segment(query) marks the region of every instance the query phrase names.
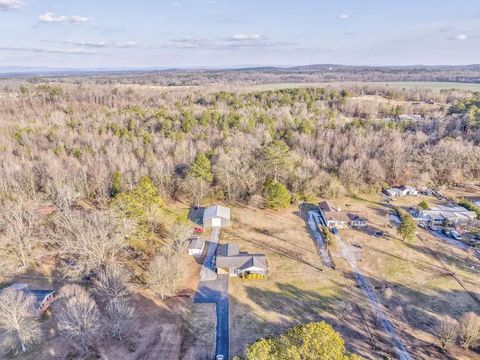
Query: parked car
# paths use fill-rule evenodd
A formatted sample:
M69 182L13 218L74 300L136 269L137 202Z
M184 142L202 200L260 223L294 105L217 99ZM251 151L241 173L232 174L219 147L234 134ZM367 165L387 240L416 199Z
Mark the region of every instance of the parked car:
M334 226L331 230L332 233L336 235L339 233L337 228L335 227Z
M474 252L474 256L478 258L479 260L480 258L480 250L475 250Z
M384 231L377 230L379 231L375 231L373 234L374 237L382 237L384 233L382 232Z
M216 360L224 360L224 356L222 355L217 355L216 358Z
M429 228L431 231L436 231L434 232L438 231L438 227L434 226L436 225L431 224L430 223Z
M454 239L458 240L462 240L462 237L457 231L453 230L455 231L451 231L451 235Z
M451 236L451 231L447 229L443 229L443 233L447 236Z
M204 229L200 227L195 227L194 229L194 233L203 233Z
M427 227L427 225L425 223L421 222L420 223L419 221L418 226L424 229L428 228Z

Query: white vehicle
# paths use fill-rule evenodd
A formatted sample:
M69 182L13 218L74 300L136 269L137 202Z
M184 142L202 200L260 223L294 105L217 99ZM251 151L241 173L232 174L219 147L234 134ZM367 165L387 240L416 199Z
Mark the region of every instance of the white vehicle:
M433 231L438 231L438 228L434 225L430 224L429 227L430 230Z
M217 355L216 358L216 360L224 360L224 356L222 355Z
M420 223L419 221L418 226L424 229L426 229L426 227L427 227L425 223L421 222Z
M454 239L458 240L462 240L462 236L456 231L454 229L451 233L451 235Z

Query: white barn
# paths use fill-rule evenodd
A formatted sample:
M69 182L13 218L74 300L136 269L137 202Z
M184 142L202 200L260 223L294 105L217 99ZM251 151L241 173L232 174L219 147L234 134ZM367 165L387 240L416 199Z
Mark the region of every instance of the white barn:
M230 209L219 205L217 205L210 207L206 208L203 215L203 227L207 228L210 227L222 227L229 226L231 221L230 220Z

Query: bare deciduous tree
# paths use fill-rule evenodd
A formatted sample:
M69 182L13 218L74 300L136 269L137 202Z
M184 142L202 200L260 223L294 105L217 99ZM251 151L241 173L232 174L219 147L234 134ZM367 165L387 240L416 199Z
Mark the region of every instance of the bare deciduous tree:
M17 352L24 352L34 344L39 342L43 335L38 321L34 313L35 298L21 291L17 291L13 289L5 289L0 294L0 349L2 353Z
M59 302L61 307L58 313L58 327L61 332L79 344L83 351L87 352L91 344L92 339L99 333L100 327L100 314L95 302L83 288L78 285L74 285L70 284L63 287L59 293Z
M109 299L114 300L124 298L129 295L129 290L126 283L125 278L126 276L122 268L117 264L111 264L104 269L99 272L97 277L95 280L95 286L97 290L105 299Z
M459 330L459 338L460 344L463 348L468 349L473 348L480 339L480 316L479 316L473 312L468 312L463 314L459 322L460 323Z
M118 340L122 340L123 335L129 331L133 320L134 308L124 299L120 299L112 299L108 304L106 308L106 313L108 321L108 325L111 335Z
M134 227L132 222L128 220L119 218L113 213L109 211L86 213L78 211L74 211L65 213L54 220L55 227L51 233L52 237L59 246L61 252L67 261L63 269L67 275L78 278L100 270L105 269L110 265L115 264L120 254L127 247L126 240L127 236L133 231Z
M435 331L440 341L442 349L444 350L448 344L454 341L457 335L458 331L458 322L454 319L445 314L438 322L436 326Z
M174 251L171 249L166 249L164 252L156 256L152 261L149 267L147 281L151 289L160 295L162 299L169 293L175 293L177 287L177 283L180 277L182 268L184 267L185 259L185 255Z
M185 250L186 242L192 234L192 230L191 227L184 223L180 222L176 222L171 226L170 231L170 235L173 241L172 243L172 247L175 251L180 253Z
M13 255L23 266L27 265L28 258L32 251L32 242L34 238L33 236L35 224L35 214L31 211L21 204L17 204L6 210L4 224L6 237L8 242L7 245Z

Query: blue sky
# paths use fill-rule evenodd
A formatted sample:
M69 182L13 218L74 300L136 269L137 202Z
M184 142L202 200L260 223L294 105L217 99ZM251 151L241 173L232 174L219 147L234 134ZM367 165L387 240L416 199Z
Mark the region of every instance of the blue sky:
M249 65L293 65L321 63L376 65L434 64L471 64L480 62L480 0L290 0L176 0L172 1L154 0L0 0L0 65L44 66L85 68L221 66L226 67Z

